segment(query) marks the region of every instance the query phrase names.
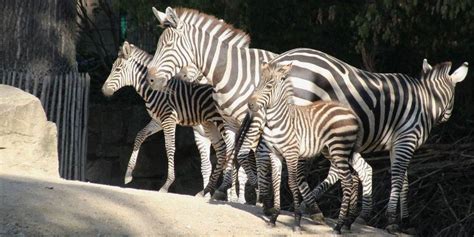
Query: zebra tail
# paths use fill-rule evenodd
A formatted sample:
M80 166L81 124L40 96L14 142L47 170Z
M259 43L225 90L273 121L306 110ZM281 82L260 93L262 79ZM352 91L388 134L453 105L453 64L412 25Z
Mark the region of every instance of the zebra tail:
M238 153L240 150L246 135L249 130L251 122L252 122L253 118L254 117L250 114L252 113L247 113L241 125L237 134L234 148L234 156L237 157Z

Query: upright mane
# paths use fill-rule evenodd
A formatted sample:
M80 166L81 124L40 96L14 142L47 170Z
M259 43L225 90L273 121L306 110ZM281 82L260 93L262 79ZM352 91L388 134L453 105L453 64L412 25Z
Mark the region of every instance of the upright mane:
M216 35L220 36L224 35L228 36L222 41L227 43L233 40L237 40L237 47L249 47L250 43L250 36L242 30L238 29L222 20L220 20L214 16L206 14L194 9L183 8L179 7L180 8L174 8L179 17L181 21L194 26L198 28L202 28L205 24L211 24L207 28L208 32L216 27L220 27L216 34Z

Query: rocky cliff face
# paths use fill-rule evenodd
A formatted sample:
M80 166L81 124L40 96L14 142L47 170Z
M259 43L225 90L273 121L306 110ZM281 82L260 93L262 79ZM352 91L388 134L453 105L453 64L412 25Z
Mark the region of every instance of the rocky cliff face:
M57 129L54 123L47 121L45 113L39 99L32 95L14 87L4 85L0 85L0 165L1 169L6 169L13 168L3 164L11 164L12 159L16 161L15 169L20 169L24 165L32 166L33 165L38 167L37 172L41 172L56 176L59 176L58 165L57 138Z

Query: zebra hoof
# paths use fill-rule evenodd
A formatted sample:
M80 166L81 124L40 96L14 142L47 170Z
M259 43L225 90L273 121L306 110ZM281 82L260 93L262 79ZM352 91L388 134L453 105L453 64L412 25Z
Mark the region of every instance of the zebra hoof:
M251 187L249 186L251 185L246 185L244 195L246 203L250 205L256 205L257 200L257 196L255 188Z
M274 208L265 208L264 206L263 210L263 214L266 216L271 216L273 214L272 209L274 210Z
M337 235L341 235L341 233L342 235L341 230L333 230L333 232L332 230L333 234Z
M124 184L127 184L131 182L133 178L131 175L126 175L124 179Z
M224 192L217 190L216 190L212 196L212 199L216 200L225 201L226 199L226 194Z
M325 219L323 214L321 213L316 213L311 215L310 214L311 219L315 222L319 224L323 224Z
M162 188L157 192L164 193L168 193L168 189Z
M270 220L270 221L267 222L267 226L271 228L274 228L276 225L276 223L275 223Z
M389 224L391 225L387 225L385 229L385 230L391 234L396 234L400 233L400 229L398 224Z
M202 192L198 192L195 196L196 197L205 197L204 192L205 191L200 191Z

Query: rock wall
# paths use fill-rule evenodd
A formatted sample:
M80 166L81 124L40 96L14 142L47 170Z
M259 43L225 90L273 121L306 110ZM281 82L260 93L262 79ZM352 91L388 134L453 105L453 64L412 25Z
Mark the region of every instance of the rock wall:
M133 147L134 140L137 134L150 120L143 103L132 104L125 102L113 101L99 104L92 104L89 109L88 144L88 158L86 174L86 180L92 182L123 186L125 172ZM177 126L175 162L176 179L174 184L170 187L170 192L189 194L194 194L202 189L202 178L200 170L200 159L194 140L192 129ZM133 174L134 180L126 186L130 187L157 190L164 184L167 174L167 159L163 132L159 132L149 137L142 145L138 158L137 165ZM212 154L212 162L215 163L215 158Z
M0 171L5 172L14 172L14 170L21 170L33 166L38 167L34 171L57 177L59 177L57 143L57 130L55 124L48 121L42 106L38 98L32 95L14 87L4 85L0 85Z

